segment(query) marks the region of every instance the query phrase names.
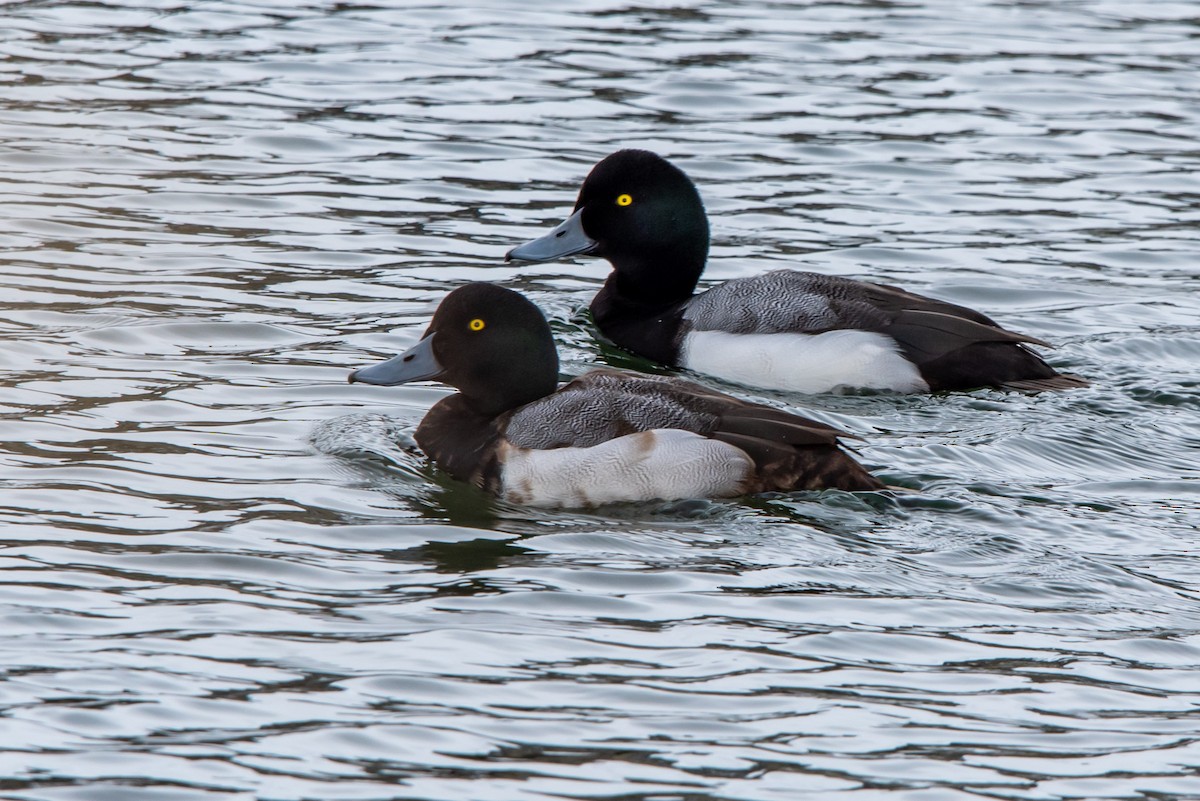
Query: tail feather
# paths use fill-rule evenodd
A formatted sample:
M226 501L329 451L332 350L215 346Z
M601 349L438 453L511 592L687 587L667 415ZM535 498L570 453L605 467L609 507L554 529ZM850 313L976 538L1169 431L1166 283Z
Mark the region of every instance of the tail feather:
M885 485L836 444L793 445L738 433L719 431L712 434L712 438L731 444L745 452L755 464L756 469L748 480L744 491L752 493L771 491L816 490L833 488L851 491L866 491L883 489Z
M1081 376L1070 374L1057 374L1047 378L1030 379L1007 381L1001 384L1001 388L1030 392L1053 391L1082 388L1091 386L1090 382Z

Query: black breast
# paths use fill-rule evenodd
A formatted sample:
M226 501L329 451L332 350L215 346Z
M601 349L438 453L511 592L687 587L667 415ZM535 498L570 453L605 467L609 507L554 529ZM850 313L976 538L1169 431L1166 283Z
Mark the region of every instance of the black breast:
M678 365L683 302L662 306L645 305L622 297L612 288L611 278L589 304L593 319L602 333L618 346L664 365Z

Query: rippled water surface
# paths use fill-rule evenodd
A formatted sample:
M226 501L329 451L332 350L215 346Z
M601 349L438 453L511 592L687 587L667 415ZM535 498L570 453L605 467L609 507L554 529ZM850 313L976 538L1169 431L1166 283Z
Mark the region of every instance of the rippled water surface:
M748 0L408 3L38 0L0 5L0 545L0 798L30 800L344 799L713 801L818 798L1005 799L1200 798L1200 182L1200 11L1194 2L773 2ZM1033 395L989 391L928 397L755 395L860 433L862 460L908 493L794 495L552 512L502 506L436 475L411 447L411 429L445 388L347 386L346 372L411 344L446 291L468 280L492 280L528 293L552 316L568 376L597 363L649 367L598 343L581 312L607 271L603 261L505 266L502 253L563 218L589 165L619 146L651 147L681 164L701 185L715 232L710 281L788 265L887 282L985 310L1010 327L1057 343L1051 362L1095 381L1086 391Z

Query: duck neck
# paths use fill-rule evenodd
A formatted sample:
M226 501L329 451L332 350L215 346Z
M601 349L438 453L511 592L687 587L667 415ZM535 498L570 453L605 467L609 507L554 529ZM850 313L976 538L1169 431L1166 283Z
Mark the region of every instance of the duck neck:
M678 363L681 330L682 310L691 294L690 289L683 293L683 299L678 301L641 302L624 295L618 288L617 273L613 272L593 299L590 308L595 325L614 343L625 349L663 364L674 365Z
M609 257L614 269L604 285L612 295L626 302L653 309L662 308L683 302L693 295L704 268L708 250L706 241L699 245L665 248L632 256L625 255Z
M480 360L467 375L457 376L454 384L463 396L463 403L480 417L491 418L549 395L556 391L558 383L558 357L547 327L545 337L538 337L534 340L515 344L510 352L522 354L522 358L501 358Z

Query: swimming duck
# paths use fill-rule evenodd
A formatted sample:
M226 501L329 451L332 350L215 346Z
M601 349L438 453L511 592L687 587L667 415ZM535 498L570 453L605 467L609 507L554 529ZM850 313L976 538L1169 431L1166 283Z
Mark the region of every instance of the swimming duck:
M510 250L505 259L542 262L579 254L603 256L614 268L589 308L600 331L618 346L666 365L677 366L744 385L808 393L855 389L886 390L909 393L996 387L1036 390L1087 386L1085 379L1058 373L1026 345L1049 346L1040 339L1006 330L978 311L885 285L793 270L777 270L753 277L731 280L695 295L708 253L709 227L698 189L684 172L653 152L629 149L610 154L594 167L582 185L573 215L548 234Z
M458 287L442 300L421 340L401 355L350 374L349 381L387 386L434 379L459 390L434 404L417 428L415 441L437 466L459 480L469 482L511 502L543 506L584 506L619 501L737 496L756 492L818 489L875 490L884 486L839 446L840 430L769 406L751 403L682 379L597 369L558 387L558 358L550 327L539 309L521 294L493 284L473 283Z

